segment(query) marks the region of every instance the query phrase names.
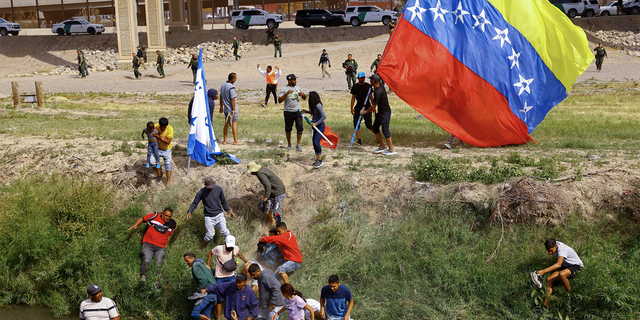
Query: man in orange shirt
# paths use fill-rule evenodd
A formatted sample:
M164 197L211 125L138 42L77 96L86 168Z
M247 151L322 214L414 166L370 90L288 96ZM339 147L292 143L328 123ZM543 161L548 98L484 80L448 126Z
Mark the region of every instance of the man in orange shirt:
M278 79L282 72L277 65L274 72L271 66L267 66L266 71L264 71L260 68L260 64L257 65L258 70L262 75L266 77L267 84L266 89L266 93L265 102L261 106L265 108L268 103L268 99L269 101L270 94L273 94L275 102L275 104L278 104L278 99L276 94L277 90Z
M283 222L281 222L276 225L276 231L277 235L264 237L259 241L272 244L276 244L281 252L285 262L276 269L274 273L282 277L282 278L285 283L289 283L288 274L299 268L302 262L302 256L299 250L296 237L292 232L287 230L287 225Z

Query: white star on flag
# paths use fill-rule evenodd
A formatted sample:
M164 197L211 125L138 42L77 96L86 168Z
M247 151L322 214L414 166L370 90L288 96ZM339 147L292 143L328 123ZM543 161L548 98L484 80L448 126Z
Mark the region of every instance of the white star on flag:
M494 28L497 34L497 35L492 38L492 40L500 40L501 42L501 48L502 48L505 42L505 41L511 44L511 43L508 37L508 29L506 28L503 30L497 29L499 28Z
M438 0L437 5L435 8L430 8L429 10L433 12L434 12L435 16L433 21L436 21L439 17L444 23L444 14L449 12L449 11L442 8L441 5L440 0Z
M482 32L485 32L485 25L487 24L491 24L485 17L485 13L484 8L480 14L481 15L472 15L473 17L476 21L473 27L474 28L480 26L480 27L482 30ZM482 21L482 22L479 21L483 20Z
M463 17L465 16L463 15L467 15L471 14L469 12L462 9L462 5L460 1L459 4L456 10L452 11L451 13L455 15L456 19L454 24L457 24L458 20L460 20L462 24L463 23L464 23Z
M534 107L532 106L528 106L526 101L525 100L525 104L523 108L523 109L519 110L525 114L525 122L527 118L527 116L528 111L529 111Z
M512 47L512 55L507 57L509 58L508 59L513 61L513 62L510 68L511 69L515 66L517 66L519 70L519 58L522 52L520 52L516 53L514 49Z
M415 3L413 7L410 7L406 9L413 13L412 14L410 21L414 21L412 20L417 16L421 22L422 21L423 21L422 17L422 13L423 13L428 10L419 6L419 0L415 0Z
M530 93L530 89L529 85L533 82L534 78L529 79L525 79L522 75L519 75L519 82L514 84L515 87L519 87L520 89L519 94L518 92L519 97L525 90L528 93Z

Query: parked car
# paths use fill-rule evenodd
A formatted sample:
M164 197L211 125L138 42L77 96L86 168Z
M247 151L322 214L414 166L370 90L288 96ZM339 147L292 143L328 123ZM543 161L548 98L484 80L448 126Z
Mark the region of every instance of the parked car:
M53 25L51 31L60 35L69 35L72 33L87 33L92 35L95 34L101 34L105 29L104 25L91 23L83 19L70 19Z
M392 20L398 19L399 14L395 11L382 10L382 9L376 6L352 6L346 8L345 16L343 17L343 21L354 26L359 26L362 24L372 22L382 22L385 26Z
M598 0L583 0L583 4L585 5L585 9L583 13L581 15L584 17L593 17L601 13L600 5Z
M640 13L640 0L634 0L623 3L622 11L626 14L629 14L636 15Z
M335 15L328 11L323 9L307 9L303 10L297 10L295 24L307 28L313 25L323 25L327 27L334 26L338 26L342 25L343 21L343 17L339 15Z
M1 18L0 19L0 36L6 36L9 34L16 36L18 35L21 30L21 28L20 24L16 23L9 22Z
M251 26L260 25L265 25L274 29L278 28L279 24L284 21L283 16L278 14L271 14L265 11L258 9L248 9L246 10L236 10L232 12L230 20L230 25L238 29L247 29Z

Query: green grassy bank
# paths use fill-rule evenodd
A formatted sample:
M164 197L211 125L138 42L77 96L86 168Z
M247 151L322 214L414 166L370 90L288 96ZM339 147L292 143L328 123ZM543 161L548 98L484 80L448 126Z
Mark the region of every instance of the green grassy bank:
M497 256L486 264L501 236L501 227L487 223L490 209L478 209L466 204L388 203L386 208L376 208L383 212L390 212L394 206L403 206L403 214L372 223L363 212L363 201L345 180L338 179L334 182L338 195L334 202L319 204L313 221L305 230L295 230L305 259L302 266L291 278L292 283L309 298L319 299L319 290L331 273L339 274L344 284L350 287L356 300L353 319L540 319L563 317L573 319L636 319L640 317L640 239L636 223L622 213L613 212L617 219L604 218L604 213L588 223L577 214L568 218L566 226L541 226L519 225L507 228ZM199 238L204 234L201 210L187 223L178 215L178 228L168 247L164 267L156 274L163 286L158 291L152 281L142 284L137 283L140 261L139 251L143 228L134 232L126 230L136 219L151 210L171 206L184 213L187 205L174 188L152 197L146 194L129 199L115 198L109 188L70 176L44 175L22 179L0 189L0 303L49 306L58 315L72 312L84 298L87 285L96 282L104 288L105 294L116 301L125 319L187 319L194 302L186 299L194 290L189 269L182 260L182 253L193 250L199 258L205 254L198 249ZM560 287L551 299L551 312L538 314L533 311L543 292L534 289L527 272L549 266L554 261L545 251L542 243L546 237L554 237L572 246L584 261L586 268L572 283L574 289L570 294ZM229 227L238 238L241 249L250 257L256 250L247 246L256 235L259 224L251 213L241 209L236 211L240 218L228 221ZM149 274L153 278L157 271L152 267Z

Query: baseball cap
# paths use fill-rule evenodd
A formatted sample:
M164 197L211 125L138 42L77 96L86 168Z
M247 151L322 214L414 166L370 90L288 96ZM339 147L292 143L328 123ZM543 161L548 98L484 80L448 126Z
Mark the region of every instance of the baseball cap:
M255 163L256 162L252 162L248 164L247 167L248 168L247 173L253 173L259 171L261 167L262 166Z
M368 78L372 80L372 81L379 82L381 79L379 75L375 74L372 75Z
M246 275L243 273L240 273L236 274L236 282L239 281L246 281L247 279Z
M361 72L358 72L357 77L359 78L364 77L366 76L364 72L363 71L359 71Z
M93 295L98 293L103 290L101 289L98 285L94 284L91 284L87 289L87 293L90 295Z
M234 236L230 235L226 237L225 242L225 246L229 248L231 248L235 247L236 240Z
M213 188L215 185L214 181L212 177L206 177L204 178L205 188Z
M287 75L286 79L289 80L295 80L296 78L295 74L290 74L288 75Z

